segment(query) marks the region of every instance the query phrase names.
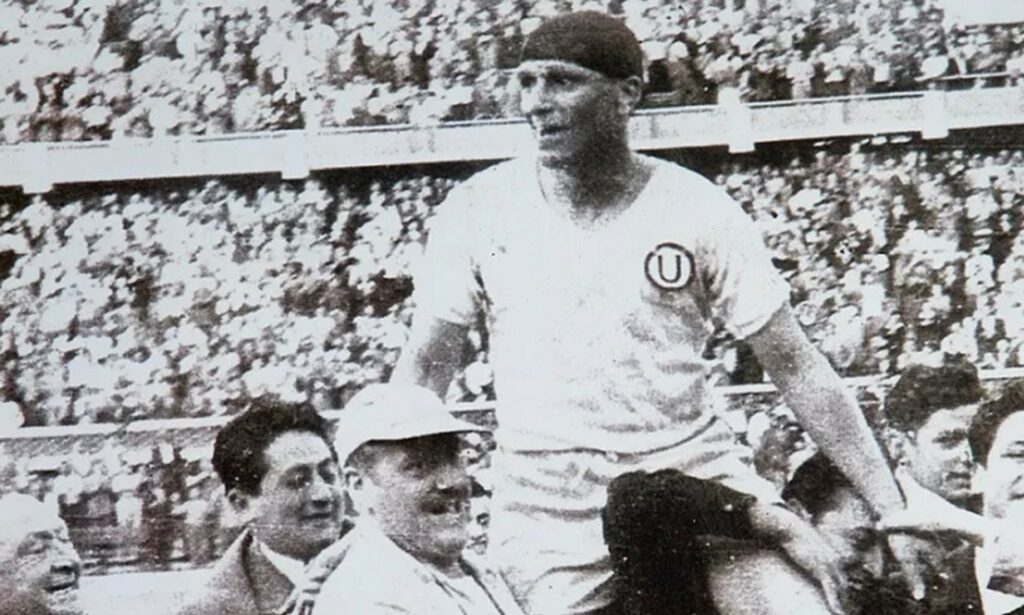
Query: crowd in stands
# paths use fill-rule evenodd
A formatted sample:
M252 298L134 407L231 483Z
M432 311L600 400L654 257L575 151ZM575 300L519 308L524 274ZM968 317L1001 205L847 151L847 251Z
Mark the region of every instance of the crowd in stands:
M226 180L14 198L0 210L0 299L5 309L0 325L0 355L4 363L3 403L20 409L26 425L72 424L232 414L249 400L268 394L288 400L311 400L320 408L336 408L364 384L385 379L407 337L415 267L433 210L457 180L452 175L418 173L387 179L350 181L326 176L299 181L269 180L237 186ZM865 142L796 151L791 158L733 158L707 171L754 216L779 267L790 280L797 314L813 340L843 375L895 374L906 364L959 354L983 368L1024 366L1024 237L1019 202L1024 194L1024 152L912 146L880 147ZM761 382L761 371L743 347L721 337L708 351L723 383ZM459 378L452 398L476 401L494 396L485 335L474 331L475 360Z
M750 212L762 228L777 265L791 281L795 306L803 326L840 372L848 375L895 374L911 362L933 362L938 356L962 356L982 368L1018 366L1024 362L1020 340L1024 325L1021 260L1024 253L1020 207L1024 192L1024 152L1004 150L967 152L957 148L876 148L868 142L838 151L820 150L780 166L731 163L716 179Z
M965 82L968 86L1017 82L1023 63L1024 24L980 26L954 23L934 1L750 0L740 3L712 0L678 3L661 0L430 0L381 2L333 0L312 2L228 1L183 3L152 0L47 0L36 2L20 0L5 5L0 22L0 123L0 143L85 140L404 123L418 124L513 115L514 101L507 87L522 39L546 16L574 9L595 9L621 16L642 40L649 68L649 87L661 104L691 104L733 100L758 101L921 89L951 75L990 75Z
M265 178L243 184L228 179L104 187L0 201L0 356L4 362L3 408L22 414L25 425L77 424L232 414L260 395L311 401L321 409L340 407L353 391L386 378L408 333L416 267L434 210L466 170L433 168L389 176L324 175L296 182ZM843 375L895 375L912 362L934 363L943 357L960 356L984 368L1024 366L1024 215L1024 151L882 143L866 140L731 157L702 169L742 204L760 226L776 264L790 281L796 312L815 343ZM170 542L136 534L144 561L167 562L221 542L185 537L183 518L197 519L211 510L209 468L194 467L167 480L162 466L186 463L170 446L157 447L137 463L125 463L127 451L89 452L62 464L3 474L24 490L48 488L78 528L115 527L127 533L148 523L181 529ZM742 398L744 412L730 413L736 431L755 448L759 472L783 484L795 457L813 453L792 416L773 399ZM720 383L760 382L762 372L744 348L721 335L707 352ZM449 397L466 401L494 398L484 327L471 333L475 361L458 377ZM477 443L474 461L486 466L485 443ZM490 490L485 471L478 478L482 495ZM479 519L486 520L486 498L480 498ZM867 389L861 402L880 397ZM177 484L188 476L196 485Z
M18 492L33 496L60 515L68 523L72 540L88 566L108 570L129 566L135 568L165 568L180 560L200 565L210 562L233 537L232 520L223 514L223 501L209 462L208 446L180 448L163 441L141 448L128 446L116 439L107 439L99 448L77 441L69 453L55 445L53 454L37 452L27 455L0 456L0 489L5 493Z

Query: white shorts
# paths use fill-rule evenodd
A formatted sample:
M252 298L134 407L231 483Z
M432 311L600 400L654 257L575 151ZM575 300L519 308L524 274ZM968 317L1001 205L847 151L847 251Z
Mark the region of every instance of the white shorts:
M750 449L738 443L733 432L721 419L713 419L704 430L670 447L638 454L620 454L588 449L532 451L498 450L494 460L495 489L490 534L492 561L501 568L518 601L530 615L561 615L587 612L607 606L613 600L611 563L603 537L601 513L605 505L607 487L614 478L627 472L676 469L696 478L712 480L766 501L779 501L775 486L755 473Z

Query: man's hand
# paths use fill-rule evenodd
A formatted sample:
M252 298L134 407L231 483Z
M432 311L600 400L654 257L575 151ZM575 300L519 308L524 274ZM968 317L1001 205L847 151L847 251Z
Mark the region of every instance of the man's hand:
M808 526L805 530L794 534L779 544L794 564L815 580L819 584L829 608L834 614L841 615L847 612L845 605L847 601L847 584L841 570L839 555L820 535L817 531Z
M984 541L988 523L980 516L956 506L937 494L925 488L909 477L899 476L899 482L907 500L907 508L882 516L877 525L879 530L892 534L900 533L925 538L952 534L980 545Z
M778 544L794 564L817 583L822 591L827 605L831 611L837 615L841 615L847 612L848 590L846 580L842 573L840 556L822 536L810 525L795 514L779 505L772 505L759 502L751 506L750 511L752 525L760 535Z
M341 563L348 552L352 542L347 536L336 541L321 552L307 564L305 580L301 585L296 586L283 605L278 611L278 615L311 615L316 600L325 581L330 575Z

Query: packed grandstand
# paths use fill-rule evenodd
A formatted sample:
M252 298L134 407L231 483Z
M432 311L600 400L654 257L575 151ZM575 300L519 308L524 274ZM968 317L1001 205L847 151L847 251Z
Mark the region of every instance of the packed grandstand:
M753 102L947 88L1014 85L1024 65L1024 24L958 24L931 1L749 0L739 9L721 2L615 1L610 2L431 0L412 2L197 2L47 0L9 3L0 12L0 84L0 143L73 141L385 124L414 124L511 116L516 112L506 86L523 36L545 15L597 5L622 16L644 41L651 104L712 104L734 100ZM488 162L323 172L296 181L270 176L160 180L70 186L39 195L0 190L0 356L3 362L2 417L18 416L4 426L74 426L230 415L263 394L337 409L355 390L386 378L406 340L416 268L436 209L453 186ZM847 138L766 148L748 155L660 153L685 160L727 190L752 215L791 286L799 321L842 375L889 377L909 363L962 355L984 369L1024 367L1024 150L970 135L939 142ZM31 491L61 506L96 562L204 563L225 543L208 462L208 435L190 442L159 435L140 443L61 440L29 459L0 459L0 489ZM761 472L784 482L790 456L804 445L785 410L747 398L737 429L757 450ZM722 334L706 353L718 384L760 383L763 375L746 350ZM472 334L472 356L451 398L477 402L495 397L482 326Z
M48 0L7 3L0 18L0 91L0 142L67 141L385 124L423 124L514 115L514 104L504 90L523 38L545 17L572 9L596 8L620 15L640 38L647 57L650 104L713 104L721 100L763 101L1017 83L1024 65L1024 25L967 23L942 8L941 1L761 0L732 3L709 0L680 3L663 0L493 0L436 0L372 2L227 1L175 3L152 0L102 1Z

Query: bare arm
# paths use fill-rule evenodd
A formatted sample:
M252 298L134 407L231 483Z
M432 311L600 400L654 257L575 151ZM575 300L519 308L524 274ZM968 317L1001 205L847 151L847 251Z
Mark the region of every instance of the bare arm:
M418 384L430 389L443 399L456 372L465 365L464 352L467 341L468 327L443 320L435 319L415 319L409 341L401 354L391 375L390 381Z
M762 365L806 430L823 451L850 480L879 514L886 514L903 509L905 502L890 468L858 405L824 357L813 347L796 321L789 305L784 305L761 330L747 339Z

